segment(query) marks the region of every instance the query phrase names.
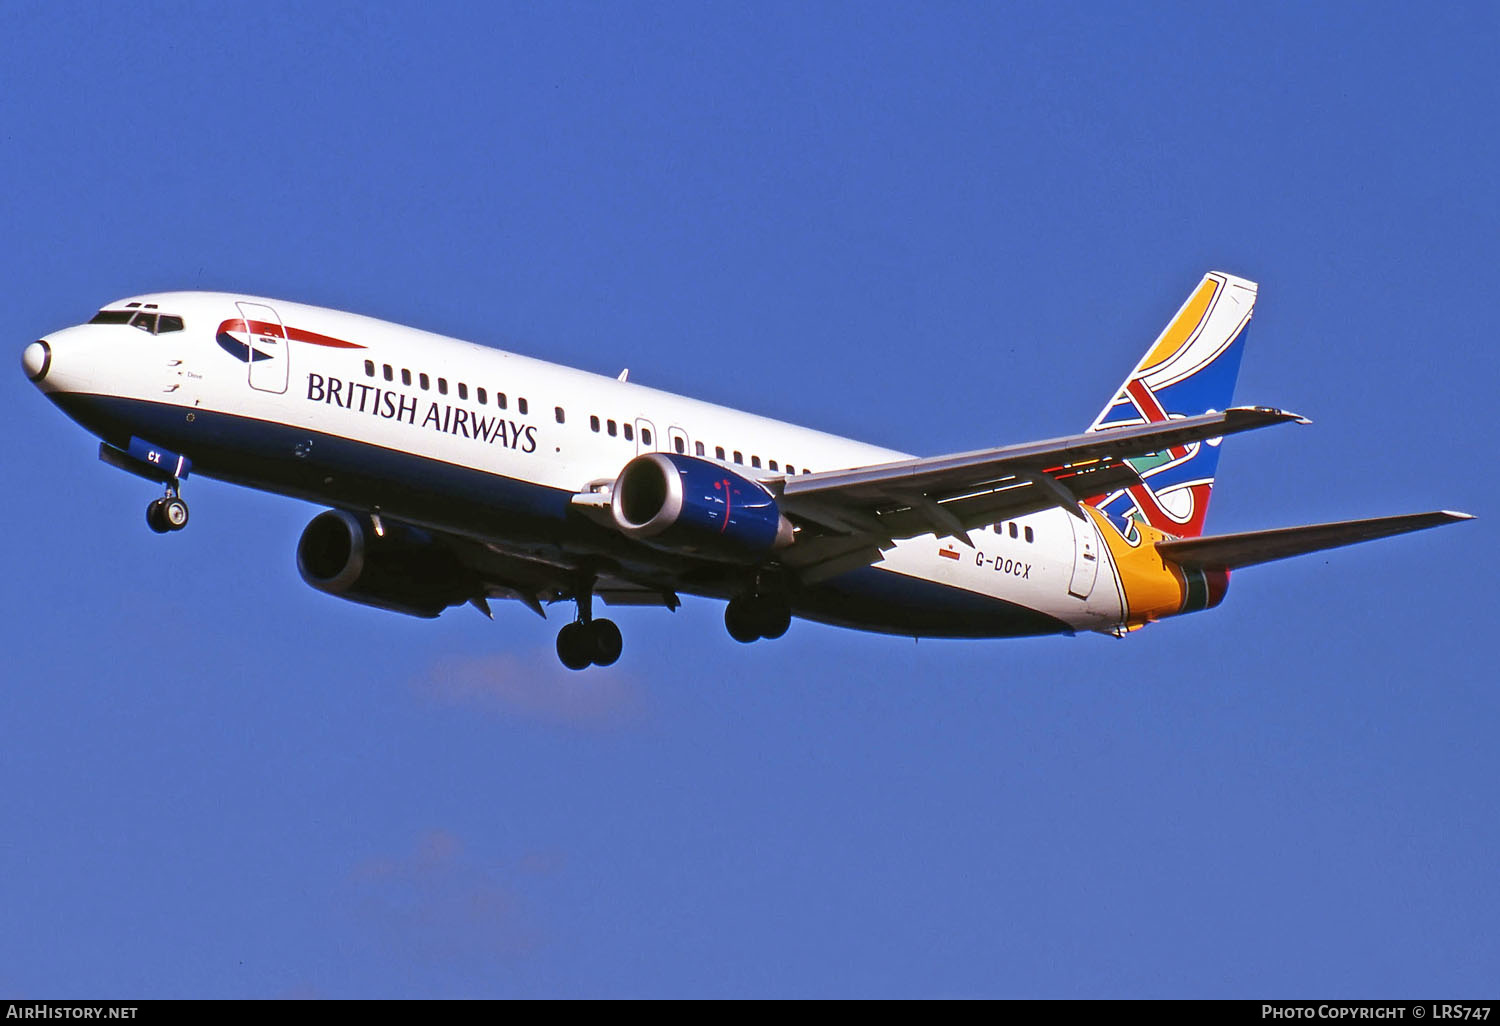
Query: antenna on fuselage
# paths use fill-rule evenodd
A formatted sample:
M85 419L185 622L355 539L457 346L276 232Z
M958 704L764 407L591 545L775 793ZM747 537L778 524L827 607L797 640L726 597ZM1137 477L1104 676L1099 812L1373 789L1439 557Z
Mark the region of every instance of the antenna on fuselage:
M627 367L621 371L617 378L618 381L625 382L628 380L629 368Z

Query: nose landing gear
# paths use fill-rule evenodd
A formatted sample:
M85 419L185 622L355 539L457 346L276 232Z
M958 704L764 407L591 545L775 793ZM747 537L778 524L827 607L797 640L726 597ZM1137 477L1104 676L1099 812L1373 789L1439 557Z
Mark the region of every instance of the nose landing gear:
M189 514L187 505L180 495L181 485L191 470L191 461L186 457L132 435L126 448L120 449L106 441L99 444L99 457L101 461L139 477L155 482L165 487L165 495L151 502L146 509L147 524L156 534L181 530L188 522ZM191 422L195 415L189 412L187 419Z
M577 619L559 630L556 645L559 658L565 667L575 671L584 669L590 665L609 666L618 660L623 648L623 639L618 627L609 619L593 619L592 614L593 582L591 578L579 582L575 595L578 613Z
M178 486L174 484L168 487L167 493L164 497L154 500L147 506L146 513L147 523L151 530L157 533L166 533L183 529L188 524L189 514L188 506L180 496Z

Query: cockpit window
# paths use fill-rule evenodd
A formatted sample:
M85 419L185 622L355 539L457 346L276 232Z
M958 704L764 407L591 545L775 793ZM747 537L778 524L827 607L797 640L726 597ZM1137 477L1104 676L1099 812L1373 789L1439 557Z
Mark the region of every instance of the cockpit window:
M141 330L156 334L184 330L183 318L177 315L157 314L154 304L148 304L146 309L140 309L140 303L130 304L129 308L116 310L106 309L101 310L90 320L89 324L129 324Z

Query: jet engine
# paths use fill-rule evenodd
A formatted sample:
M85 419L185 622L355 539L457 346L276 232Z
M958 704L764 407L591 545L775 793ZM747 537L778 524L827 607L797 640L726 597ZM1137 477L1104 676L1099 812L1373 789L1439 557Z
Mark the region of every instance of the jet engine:
M378 531L372 517L331 509L315 517L303 531L297 547L297 563L301 576L312 588L355 602L423 618L435 618L446 608L464 603L482 592L477 579L447 547L419 528L383 520Z
M775 497L766 487L715 463L682 454L652 453L639 456L627 463L612 487L611 513L614 524L622 533L658 549L732 563L753 563L793 542L793 526L780 511Z

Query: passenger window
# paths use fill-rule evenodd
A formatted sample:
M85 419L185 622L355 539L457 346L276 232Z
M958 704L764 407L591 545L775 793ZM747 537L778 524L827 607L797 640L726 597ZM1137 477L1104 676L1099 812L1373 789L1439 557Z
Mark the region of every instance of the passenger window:
M476 387L477 401L482 405L487 405L487 391L482 387Z
M793 465L788 464L786 468L787 475L796 475L796 470Z
M401 377L403 385L410 386L412 383L412 376L410 370L402 368Z
M364 368L365 372L368 377L375 377L375 366L372 360L364 360Z
M158 333L163 333L183 330L184 324L182 317L171 315L161 315L158 324Z
M439 377L437 380L438 389L439 393L444 395L448 394L448 383L445 377Z
M723 462L726 458L726 453L724 447L720 446L716 446L715 449L716 459Z
M1024 529L1024 533L1025 541L1029 543L1034 542L1034 537L1033 528L1027 525Z
M468 396L468 387L466 383L459 382L457 386L457 392L460 400L467 400Z
M497 407L502 410L507 408L507 398L504 392L497 392L495 395Z
M555 418L557 423L561 424L565 423L565 410L561 406L555 407Z
M701 442L695 442L695 453L697 457L705 457L705 445Z
M779 470L777 461L771 459L768 463L768 468L773 471Z
M592 431L596 433L600 432L600 419L595 415L590 415L590 426Z
M626 441L633 440L634 435L633 432L633 428L631 424L627 423L623 425L623 435Z
M382 365L383 378L388 382L394 381L394 374L392 366L388 364Z
M424 372L419 374L418 378L419 386L422 390L428 390L430 387L430 379L427 373Z
M1011 539L1016 539L1018 536L1018 530L1017 525L1013 522L1008 523L1008 534Z
M648 446L652 445L652 431L648 428L641 428L641 436L642 444Z
M524 398L518 398L517 407L520 414L524 415L528 413L528 401Z
M761 467L761 461L760 457L756 455L752 455L751 462L752 467L757 469Z
M612 418L606 421L607 432L610 437L615 437L617 434L617 424Z
M680 437L674 437L674 445L675 451L679 454L685 454L686 448L684 440Z
M743 465L743 457L741 452L737 450L733 452L733 463Z

